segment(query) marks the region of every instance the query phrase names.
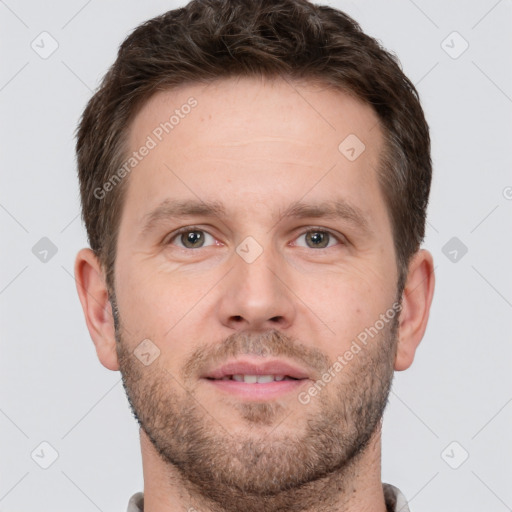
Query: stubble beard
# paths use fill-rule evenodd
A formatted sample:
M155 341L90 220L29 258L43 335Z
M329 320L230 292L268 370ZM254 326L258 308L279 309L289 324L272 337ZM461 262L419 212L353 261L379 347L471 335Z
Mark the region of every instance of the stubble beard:
M179 378L157 364L145 367L127 347L136 345L121 336L122 328L114 297L113 311L115 316L117 349L123 383L133 414L163 461L171 467L195 503L213 512L310 511L316 512L336 510L337 498L347 491L360 470L358 464L379 427L388 399L393 377L393 366L396 353L398 317L394 319L353 358L307 405L303 405L294 397L288 406L304 415L302 425L290 425L285 421L289 412L278 402L239 402L234 406L233 419L247 427L242 434L233 436L228 425L224 426L196 400L193 381L187 379L202 361L214 355L218 357L245 354L287 355L293 357L299 350L303 363L311 367L328 369L331 365L328 358L314 349L297 349L297 344L278 331L270 331L262 335L236 333L214 348L204 347L192 354Z

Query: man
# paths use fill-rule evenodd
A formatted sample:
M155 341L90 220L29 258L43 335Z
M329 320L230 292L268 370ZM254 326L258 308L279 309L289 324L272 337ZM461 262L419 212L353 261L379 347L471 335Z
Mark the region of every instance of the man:
M408 369L426 328L434 287L432 254L421 248L431 179L430 134L415 90L394 59L342 12L299 0L203 0L169 12L138 27L121 46L117 59L84 111L78 131L77 152L83 214L91 248L79 251L75 267L78 292L99 360L108 370L120 370L130 404L140 428L145 491L131 498L128 511L199 511L203 512L270 511L409 511L405 498L395 486L381 483L381 423L394 372Z

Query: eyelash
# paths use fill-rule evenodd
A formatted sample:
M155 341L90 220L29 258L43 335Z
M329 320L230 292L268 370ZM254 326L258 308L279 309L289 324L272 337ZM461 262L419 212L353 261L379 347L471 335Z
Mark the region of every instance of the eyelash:
M181 234L191 232L198 231L207 233L214 238L210 233L204 229L198 226L187 226L177 230L164 240L163 245L167 246ZM347 243L345 238L341 236L337 235L333 232L327 229L320 227L314 227L314 226L298 234L296 238L308 233L315 232L327 233L332 237L336 239L341 245L346 245ZM192 251L204 248L205 247L201 247L194 249L183 247L177 247L180 249L186 251ZM333 248L331 247L327 247L324 248L313 249L318 252Z

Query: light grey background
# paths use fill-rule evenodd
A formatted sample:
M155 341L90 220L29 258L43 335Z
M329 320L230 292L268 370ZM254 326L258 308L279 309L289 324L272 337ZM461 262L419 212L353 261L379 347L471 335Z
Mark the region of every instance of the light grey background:
M129 410L118 372L107 371L98 361L84 321L73 278L73 262L77 251L87 243L79 215L79 199L74 156L74 129L88 98L111 63L122 40L140 22L183 4L171 1L72 0L51 2L0 0L0 76L1 162L0 217L2 236L0 271L1 342L0 355L0 511L124 511L130 495L143 487L138 428ZM512 388L511 384L512 232L512 181L510 144L512 140L512 2L508 0L455 1L370 0L356 2L330 1L360 22L363 29L399 56L405 72L418 87L431 129L434 174L425 247L434 254L437 282L429 326L410 370L396 373L391 398L384 417L382 479L399 487L410 502L411 512L512 510ZM32 251L43 236L51 240L58 252L43 262ZM46 441L59 453L56 461L46 470L38 465L51 462L51 449L41 442ZM46 60L36 53L51 50L52 38L59 46ZM459 246L445 245L456 236ZM462 256L461 242L468 248Z

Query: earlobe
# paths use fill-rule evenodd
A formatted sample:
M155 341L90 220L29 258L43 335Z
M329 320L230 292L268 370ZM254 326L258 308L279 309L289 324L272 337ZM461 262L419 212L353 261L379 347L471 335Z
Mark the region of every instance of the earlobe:
M99 360L107 368L111 370L119 370L116 348L114 321L108 293L100 263L91 249L81 249L77 255L75 263L75 278L79 297L89 332L94 343Z
M425 250L419 250L411 259L407 278L402 297L402 309L399 322L397 351L394 368L397 372L409 368L413 361L416 350L425 333L435 286L435 279L432 254Z

